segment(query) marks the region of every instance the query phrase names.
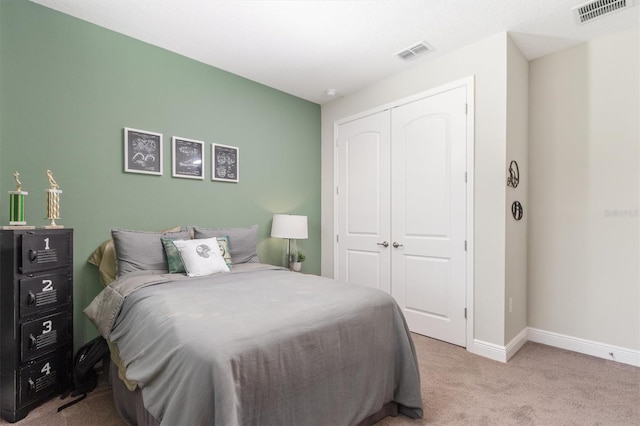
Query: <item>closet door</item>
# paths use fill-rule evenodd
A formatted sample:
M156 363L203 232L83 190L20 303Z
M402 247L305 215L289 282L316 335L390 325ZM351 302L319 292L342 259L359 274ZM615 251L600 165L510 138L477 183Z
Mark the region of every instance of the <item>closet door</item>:
M347 282L380 289L390 293L390 135L389 111L384 111L379 113L340 125L337 130L338 156L338 202L338 222L337 265L336 278Z
M462 87L394 108L392 112L392 242L392 294L402 309L411 331L466 347L466 255L465 251L466 221L466 88Z

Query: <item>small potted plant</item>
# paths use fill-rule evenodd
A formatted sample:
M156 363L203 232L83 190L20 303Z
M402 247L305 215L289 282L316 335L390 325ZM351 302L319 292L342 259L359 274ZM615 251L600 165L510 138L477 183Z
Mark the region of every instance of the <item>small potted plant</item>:
M298 273L301 269L302 264L306 259L306 257L302 251L298 251L293 254L292 259L292 270Z

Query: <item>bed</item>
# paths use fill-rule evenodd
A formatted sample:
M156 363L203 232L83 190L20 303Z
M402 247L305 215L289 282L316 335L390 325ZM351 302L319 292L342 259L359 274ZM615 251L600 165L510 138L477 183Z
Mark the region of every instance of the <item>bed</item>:
M162 250L161 233L113 233L115 254L89 260L100 267L104 259L116 258L120 271L84 311L112 347L114 400L122 417L130 424L287 425L350 425L371 424L385 416L400 413L411 418L422 418L420 381L414 346L402 313L391 297L383 292L259 263L255 252L257 228L196 229L177 230L180 235L169 235L174 239L227 238L232 263L230 271L196 276L168 272L168 252ZM243 231L251 237L243 239Z

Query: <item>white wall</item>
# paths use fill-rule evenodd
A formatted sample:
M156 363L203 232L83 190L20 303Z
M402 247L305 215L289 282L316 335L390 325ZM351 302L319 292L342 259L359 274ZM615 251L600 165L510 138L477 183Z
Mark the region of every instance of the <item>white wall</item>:
M529 68L530 90L529 113L529 185L528 325L533 328L634 350L640 349L639 210L640 100L639 33L636 27L532 61Z
M427 58L406 71L381 81L358 92L323 105L322 112L322 275L333 276L334 266L334 168L334 121L471 75L475 75L475 220L475 257L474 274L475 288L474 301L468 301L468 305L474 303L475 338L484 342L504 346L505 252L506 187L505 183L507 79L507 33L501 33L449 54L431 60Z
M358 92L322 106L322 275L334 276L334 144L333 125L335 121L470 75L475 75L475 230L474 301L475 340L503 346L527 327L635 350L640 349L639 197L640 131L639 35L637 28L604 37L527 63L506 34L498 34L450 54L424 62ZM505 188L506 172L511 159L519 160L521 177L519 189ZM517 224L510 216L510 204L518 198L526 209L524 219ZM513 298L513 313L508 313L508 299Z
M509 37L507 48L507 155L504 169L506 174L512 160L517 161L520 172L520 180L517 188L507 187L506 192L506 206L507 210L505 241L506 246L505 261L505 343L508 343L527 328L527 226L529 213L528 190L529 180L527 175L528 171L528 73L529 63L519 50L513 41ZM515 220L510 212L511 204L517 200L523 205L524 215L520 221ZM509 313L510 300L512 309Z

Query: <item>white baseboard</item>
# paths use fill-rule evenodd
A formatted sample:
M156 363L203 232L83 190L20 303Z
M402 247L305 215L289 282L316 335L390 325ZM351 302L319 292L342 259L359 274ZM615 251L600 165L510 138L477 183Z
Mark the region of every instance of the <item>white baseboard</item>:
M535 342L597 357L635 366L640 368L640 351L620 347L565 335L533 328L528 328L528 340Z
M529 328L525 328L512 339L505 347L506 351L506 359L507 361L513 357L518 351L529 339Z
M561 334L528 327L524 329L505 346L502 346L476 339L473 342L473 346L466 348L473 353L500 362L506 362L528 341L539 343L584 354L614 361L638 367L640 367L640 351L620 347Z
M505 363L527 342L528 332L527 328L525 328L513 339L505 346L502 346L476 339L474 339L472 348L468 348L469 351L475 354L497 361Z
M492 343L486 342L480 340L474 339L473 346L472 348L466 348L471 352L478 355L497 361L502 362L506 362L506 350L504 346L497 345Z

